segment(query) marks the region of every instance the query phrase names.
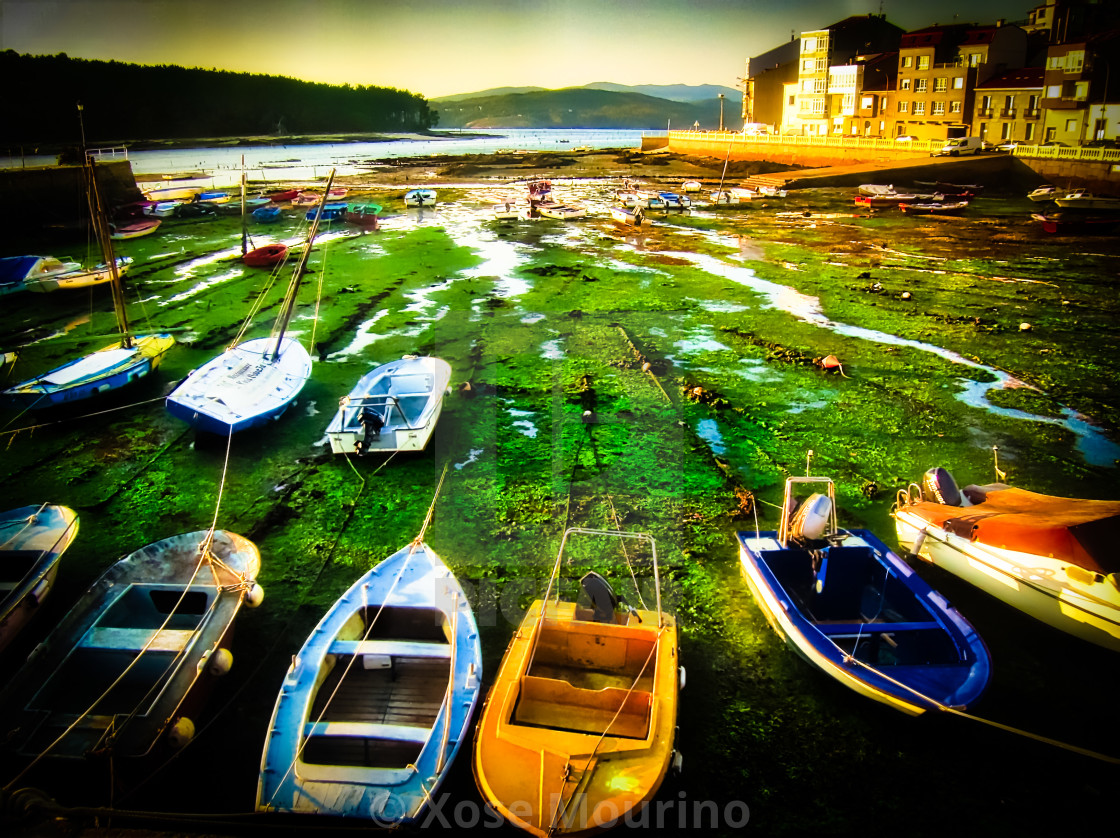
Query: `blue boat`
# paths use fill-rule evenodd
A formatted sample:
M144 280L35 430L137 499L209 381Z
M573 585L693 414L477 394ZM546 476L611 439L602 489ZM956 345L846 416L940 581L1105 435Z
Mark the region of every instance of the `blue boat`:
M251 214L256 221L263 223L270 223L278 221L281 216L281 208L277 205L269 203L252 210Z
M342 218L347 210L347 203L328 203L321 206L322 214L322 218L326 220L334 220ZM314 220L320 213L320 207L314 207L307 211L305 216L308 221Z
M303 812L367 819L383 827L414 822L437 791L461 745L467 740L481 682L481 647L476 622L461 586L439 556L418 538L364 574L327 612L304 644L283 681L268 730L261 763L256 804L259 811Z
M966 619L882 542L867 530L843 530L837 527L833 483L826 477L789 478L779 532L738 532L741 569L755 599L775 631L805 659L856 692L914 716L932 709L970 708L985 690L991 674L990 656L983 641ZM811 494L792 515L794 484L825 483L828 494Z

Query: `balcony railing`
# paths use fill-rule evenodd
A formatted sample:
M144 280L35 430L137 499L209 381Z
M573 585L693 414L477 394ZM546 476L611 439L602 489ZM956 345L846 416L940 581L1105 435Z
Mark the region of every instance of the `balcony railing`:
M1038 119L1041 115L1041 110L1037 108L1028 108L1023 111L1023 117L1027 119Z
M1000 118L1015 118L1017 109L1013 108L1004 108L1000 110Z

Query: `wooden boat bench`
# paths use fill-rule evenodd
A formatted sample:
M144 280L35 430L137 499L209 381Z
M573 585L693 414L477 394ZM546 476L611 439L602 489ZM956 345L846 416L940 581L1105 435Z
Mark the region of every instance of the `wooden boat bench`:
M858 636L868 638L885 634L926 630L941 630L941 625L934 621L898 622L866 622L822 621L817 623L817 627L822 633L831 638L854 638Z
M451 646L445 643L422 641L390 640L336 640L329 645L328 653L338 655L371 655L399 657L414 657L444 659L451 659Z
M606 730L609 735L626 738L644 739L648 734L651 714L652 696L650 692L636 689L627 696L627 690L615 687L593 690L579 688L564 680L527 675L521 679L519 695L513 718L514 723L568 730L582 733L601 734Z
M161 631L147 628L103 627L93 627L80 642L80 647L121 651L134 651L139 652L158 631L158 635L148 647L148 651L175 652L183 651L196 634L195 630L179 629L165 629Z
M305 723L304 728L304 738L314 736L341 737L396 741L423 744L427 742L431 735L431 729L426 727L363 722L320 721Z

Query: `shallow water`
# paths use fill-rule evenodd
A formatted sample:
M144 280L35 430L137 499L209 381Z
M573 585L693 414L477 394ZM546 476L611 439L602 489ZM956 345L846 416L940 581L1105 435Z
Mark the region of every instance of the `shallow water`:
M512 187L441 186L437 211L405 211L396 192L378 191L386 216L381 230L363 235L335 224L315 243L294 332L315 340L313 374L295 406L273 426L231 442L200 439L162 410L162 395L230 342L270 278L239 266L240 222L230 218L167 222L155 236L121 243L136 262L129 281L136 319L181 336L156 376L104 406L46 419L4 412L0 491L7 508L45 499L74 506L82 522L50 602L56 616L114 558L170 534L218 525L247 534L261 547L265 604L239 618L234 668L208 710L214 725L154 782L115 800L121 806L175 810L195 804L181 791L218 762L226 780L206 804L226 813L251 808L265 726L288 662L324 611L358 575L417 536L445 465L448 473L426 539L465 583L480 619L489 682L522 610L543 587L565 524L650 531L657 538L666 605L680 620L688 680L678 721L686 774L665 786L662 798L749 803L753 826L768 834L839 832L924 834L916 819L948 801L989 833L1031 832L1039 783L1096 774L1060 752L950 720L903 719L823 678L776 640L739 577L734 532L756 522L740 503L743 490L757 499L761 528L773 528L785 478L812 470L836 480L842 525L870 528L893 544L888 512L895 493L935 464L949 467L962 483L992 480L994 447L1011 484L1069 496L1115 498L1118 419L1117 242L1043 239L1032 230L1029 201L1013 194L976 199L974 217L947 224L851 211L848 190L824 190L738 207L655 214L640 232L619 230L606 215L616 181L555 181L563 199L585 203L592 217L574 222L492 220L486 206ZM1056 634L932 568L916 568L957 605L990 645L997 676L979 709L986 716L1089 748L1120 751L1116 731L1082 722L1084 708L1112 701L1114 657ZM394 457L340 458L325 452L323 432L341 397L369 368L407 353L435 354L452 364L451 394L427 452ZM44 370L103 342L113 327L108 295L101 289L42 301L6 296L0 318L4 348L25 347L8 380ZM582 557L564 568L567 583L596 568L627 594L630 577L618 556ZM106 803L107 775L74 791L45 771L35 779L62 800ZM248 337L268 335L287 273L263 297ZM465 748L444 791L477 802ZM305 227L302 213L291 212L277 227L252 233L298 243ZM879 790L876 824L867 821L866 777L906 777ZM842 375L813 363L831 353L842 361ZM45 614L20 652L50 627ZM1092 800L1096 780L1074 785ZM8 242L6 256L32 244ZM0 661L13 671L19 652Z

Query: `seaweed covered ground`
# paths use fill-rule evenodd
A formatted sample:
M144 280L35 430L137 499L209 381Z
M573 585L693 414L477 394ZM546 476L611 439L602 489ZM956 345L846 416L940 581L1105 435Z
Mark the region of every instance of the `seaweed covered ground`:
M177 822L176 830L234 833L248 829L266 724L290 658L328 607L358 576L414 538L435 501L426 539L464 583L480 623L488 684L526 606L542 593L565 526L645 530L657 540L664 606L678 616L687 684L681 695L678 743L685 769L660 790L667 827L716 825L725 834L742 825L761 834L1025 834L1086 832L1109 805L1118 777L1115 767L959 717L905 717L846 690L799 659L770 629L739 575L735 530L775 527L785 478L810 471L836 480L842 526L868 528L894 544L889 510L896 494L933 465L947 466L961 483L992 481L995 448L1008 482L1038 491L1080 497L1118 498L1120 246L1114 238L1045 237L1030 219L1031 203L992 184L962 217L918 218L854 208L851 190L808 190L738 206L651 213L643 230L619 229L607 215L619 177L577 178L555 173L556 197L586 204L591 217L577 221L494 221L489 206L525 191L511 178L442 183L435 209L405 210L399 187L355 182L347 199L384 204L382 229L364 233L334 222L316 242L293 329L314 348L315 371L296 404L272 427L227 441L199 436L166 413L162 400L178 381L229 344L270 278L241 264L239 217L167 221L156 235L117 244L134 261L127 288L137 324L175 331L179 341L157 373L128 392L64 416L0 413L0 509L50 500L76 509L81 525L45 614L0 662L5 678L48 626L109 563L147 543L217 523L259 544L265 603L239 617L233 664L193 742L175 759L127 782L122 768L91 765L79 786L48 765L26 779L63 804L223 815L213 822ZM916 569L973 621L992 652L994 677L978 716L1095 751L1120 755L1120 734L1110 719L1117 684L1115 655L1064 636L924 564ZM331 455L323 433L341 398L369 368L409 353L438 355L453 367L452 385L435 437L424 453L356 459ZM20 380L103 343L114 328L108 291L5 296L0 310L2 348L23 347L4 380ZM446 784L443 816L481 806L465 745ZM589 568L608 574L625 596L633 583L620 555L565 563L565 591ZM250 226L253 243L302 240L304 213L290 210L279 226ZM84 242L5 242L5 255L39 250L81 256ZM268 334L286 274L265 295L248 335ZM636 580L648 596L648 566Z

